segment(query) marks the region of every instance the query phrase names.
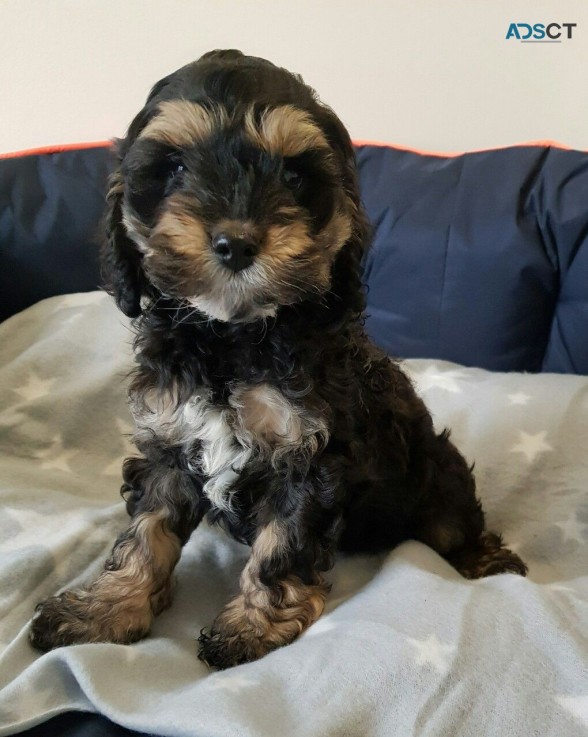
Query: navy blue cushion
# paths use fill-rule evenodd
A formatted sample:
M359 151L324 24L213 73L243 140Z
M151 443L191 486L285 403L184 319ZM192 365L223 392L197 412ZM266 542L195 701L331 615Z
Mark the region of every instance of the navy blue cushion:
M0 321L44 298L73 291L89 291L97 288L99 282L98 249L107 178L115 163L111 149L98 147L0 159Z
M368 287L368 329L375 341L391 354L402 357L434 357L495 370L542 371L588 373L588 153L541 146L522 146L450 157L423 154L393 148L367 145L357 149L364 203L375 229L374 244L366 259L365 274Z
M439 358L495 370L588 372L588 154L543 146L522 146L450 157L422 154L386 146L360 145L357 150L363 201L374 227L374 242L365 262L365 278L368 289L368 330L376 342L394 356ZM99 284L97 250L107 177L113 166L112 152L102 147L47 154L0 159L0 320L52 294L95 289Z

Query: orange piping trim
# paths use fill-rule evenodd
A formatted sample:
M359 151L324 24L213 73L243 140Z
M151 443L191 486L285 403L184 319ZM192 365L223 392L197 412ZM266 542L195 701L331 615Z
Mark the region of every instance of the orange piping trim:
M0 154L0 159L7 159L38 155L56 154L74 150L80 150L96 148L107 148L113 145L111 141L98 141L94 142L86 142L70 144L64 144L41 147L26 149L8 153Z
M556 148L564 150L576 150L571 147L556 141L548 140L541 140L503 146L491 147L460 152L439 152L427 150L377 141L363 140L352 140L353 144L357 146L370 146L388 148L429 156L434 156L444 158L452 158L471 153L480 153L505 149L509 148L530 147L546 147Z

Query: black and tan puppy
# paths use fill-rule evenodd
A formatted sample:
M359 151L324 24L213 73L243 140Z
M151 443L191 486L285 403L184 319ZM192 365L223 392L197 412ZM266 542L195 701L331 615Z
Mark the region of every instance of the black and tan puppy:
M50 598L38 606L31 629L31 642L41 649L82 642L132 642L148 634L154 616L170 603L173 571L183 546L204 516L252 548L238 591L200 639L200 657L212 666L225 667L252 660L293 640L320 616L329 589L321 574L333 565L335 551L381 551L411 537L430 545L469 578L505 572L525 574L525 564L494 535L487 533L471 470L445 433L436 434L429 413L399 366L369 342L361 325L364 306L360 263L370 239L359 195L353 148L343 124L300 78L268 62L233 51L215 51L158 82L118 148L120 163L109 188L108 243L103 253L106 281L122 312L136 319L136 371L130 392L139 456L125 461L123 492L132 521L117 541L102 574L89 586Z

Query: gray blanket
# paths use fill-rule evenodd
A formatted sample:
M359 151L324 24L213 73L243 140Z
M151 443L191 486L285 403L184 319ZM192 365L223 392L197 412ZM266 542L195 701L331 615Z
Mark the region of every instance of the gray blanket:
M456 443L475 465L479 491L486 508L489 527L499 530L530 566L527 580L508 574L469 583L426 546L409 541L386 556L340 559L330 575L333 586L326 614L295 643L255 663L220 673L209 672L196 656L195 638L233 593L248 550L203 524L187 545L177 570L178 584L174 605L157 619L150 637L132 646L104 644L67 647L40 656L27 642L27 627L36 601L97 574L117 533L125 527L126 515L118 494L121 461L129 451L130 418L125 401L125 375L131 363L129 327L104 294L93 293L46 300L0 326L0 735L11 734L69 709L99 711L122 725L162 735L277 737L440 736L577 737L588 732L588 498L588 377L545 375L495 374L440 362L406 361L439 426L451 425Z

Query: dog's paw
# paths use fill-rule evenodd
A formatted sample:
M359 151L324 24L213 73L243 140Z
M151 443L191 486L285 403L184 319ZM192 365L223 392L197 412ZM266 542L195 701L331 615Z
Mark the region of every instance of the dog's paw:
M198 658L209 666L220 670L257 660L276 647L260 638L249 635L235 634L224 634L213 627L210 632L202 630L198 639L199 645Z
M84 613L84 591L67 591L60 595L49 598L36 606L30 627L29 638L32 645L39 650L46 651L56 647L88 641L91 627Z
M510 573L522 576L526 576L528 569L526 565L518 555L507 548L502 548L489 560L485 561L481 561L474 577L484 577L506 573Z
M501 537L495 534L486 532L480 538L478 546L473 549L460 551L448 557L450 561L465 578L474 579L506 573L511 573L523 576L527 574L528 568L521 558L515 553L504 546Z
M29 633L29 640L34 647L42 651L47 651L57 647L76 644L103 642L131 643L146 635L149 630L150 618L121 618L116 610L121 608L94 598L90 592L80 589L68 591L43 601L36 606Z

